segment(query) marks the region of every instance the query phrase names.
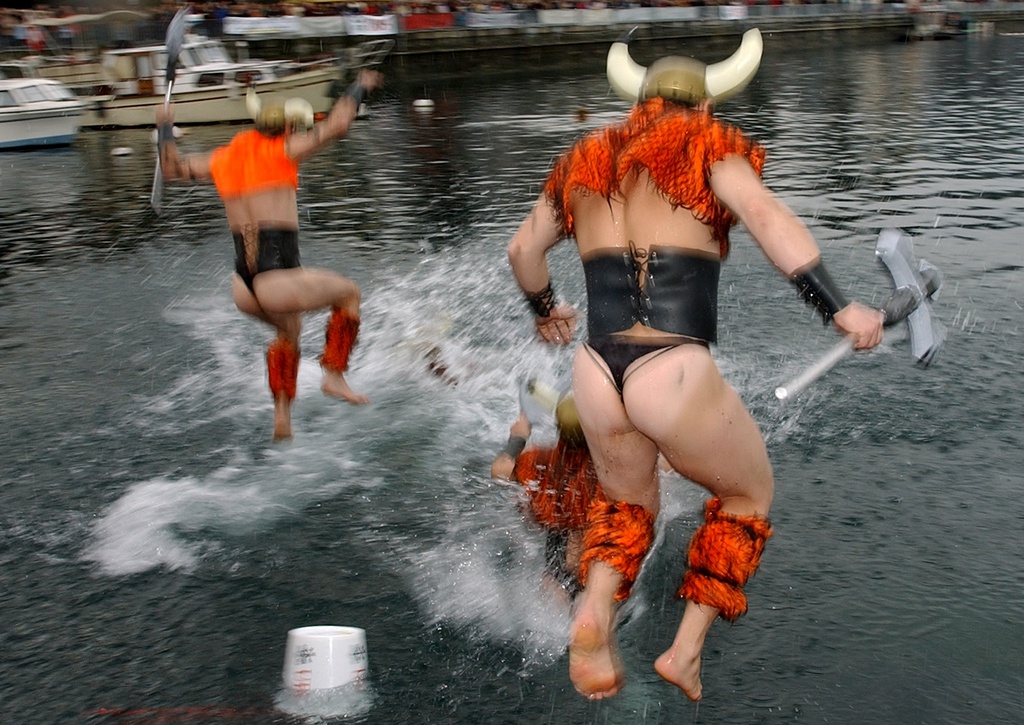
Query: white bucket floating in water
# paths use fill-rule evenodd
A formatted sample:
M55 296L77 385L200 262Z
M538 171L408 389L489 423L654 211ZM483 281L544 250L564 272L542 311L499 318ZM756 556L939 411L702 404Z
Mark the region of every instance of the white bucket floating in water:
M331 689L351 684L359 685L366 679L368 657L364 629L352 627L323 625L297 628L288 631L283 672L284 684L293 693L299 695L315 690Z
M431 99L421 98L413 101L413 107L419 111L425 111L423 112L431 111L434 107L434 103Z
M110 152L112 156L125 156L133 154L133 149L130 147L120 146L118 147L114 147Z

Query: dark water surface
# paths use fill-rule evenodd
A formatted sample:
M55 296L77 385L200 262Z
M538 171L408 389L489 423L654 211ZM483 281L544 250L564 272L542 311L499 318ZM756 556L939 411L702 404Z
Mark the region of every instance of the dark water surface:
M1012 723L1024 715L1024 502L1021 495L1024 328L1024 38L998 36L950 42L772 50L752 88L720 110L768 146L767 182L810 224L836 277L859 299L880 302L890 282L872 254L879 230L898 226L914 236L916 253L946 274L934 312L949 330L947 345L928 370L912 365L906 331L896 328L877 351L847 359L795 401L782 406L771 393L836 343L738 228L723 276L718 361L762 425L776 469L775 535L749 588L750 613L736 625L715 624L705 653L704 700L698 708L653 672L652 661L669 645L682 608L672 597L704 495L681 478L666 479L661 533L620 634L629 685L614 699L592 704L572 691L564 651L569 612L538 589L543 542L515 513L514 491L487 479L488 466L516 412L516 381L530 372L554 380L568 372L570 355L536 343L504 257L505 244L538 192L553 154L580 132L622 116L598 64L575 74L532 68L494 78L393 81L349 138L304 166L300 196L304 263L344 271L364 288L364 325L349 379L374 402L358 410L321 396L316 361L325 315L308 317L291 444L270 445L272 414L263 361L268 332L233 309L230 299L231 241L212 187L170 188L159 220L147 208L154 153L148 131L88 132L67 150L0 154L0 395L0 723L285 723L302 721L279 711L286 630L308 624L344 624L366 629L371 689L350 721L370 723ZM583 280L569 244L553 254L554 284L569 301L583 305ZM181 144L197 151L228 140L238 127L193 128ZM453 388L428 373L424 352L437 345L460 384ZM416 112L411 101L428 95L437 102L432 114Z

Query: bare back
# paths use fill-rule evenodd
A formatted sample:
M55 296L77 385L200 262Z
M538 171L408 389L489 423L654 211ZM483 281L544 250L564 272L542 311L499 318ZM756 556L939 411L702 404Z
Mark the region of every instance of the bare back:
M287 229L298 229L297 197L294 189L282 187L225 199L223 201L229 227L234 232L241 232L247 228L273 227Z
M645 169L628 176L618 193L609 200L595 194L575 194L572 202L576 240L581 258L585 259L598 250L611 248L628 249L631 241L635 247L646 248L656 245L691 250L717 259L719 255L719 243L713 239L711 228L696 219L690 210L682 207L675 208L654 185Z

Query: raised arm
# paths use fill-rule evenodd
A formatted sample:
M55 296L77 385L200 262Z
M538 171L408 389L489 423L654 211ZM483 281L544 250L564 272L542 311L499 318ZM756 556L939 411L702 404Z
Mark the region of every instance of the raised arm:
M535 316L535 324L543 340L557 344L569 344L576 330L576 314L574 309L567 305L557 305L551 284L546 253L564 238L561 227L546 196L542 194L511 240L508 249L508 258L516 280Z
M312 127L309 131L290 135L286 143L286 153L293 159L300 162L347 134L352 122L357 116L362 101L366 94L379 87L382 81L382 76L379 72L364 69L360 71L356 79L335 103L325 119Z
M819 248L807 227L761 180L759 176L744 158L732 155L716 163L712 168L710 184L715 196L730 209L744 225L775 267L801 290L807 300L816 306L827 321L831 319L842 334L854 336L854 346L859 349L875 347L882 339L882 313L855 302L849 304L835 286L821 262Z
M212 179L210 172L210 154L198 154L180 155L176 143L173 133L173 105L166 112L162 106L157 108L158 151L160 158L160 170L165 181L198 181L207 182Z
M521 412L510 428L509 437L505 446L492 463L491 470L491 477L508 480L512 479L515 467L516 460L525 447L531 432L531 425L525 413Z

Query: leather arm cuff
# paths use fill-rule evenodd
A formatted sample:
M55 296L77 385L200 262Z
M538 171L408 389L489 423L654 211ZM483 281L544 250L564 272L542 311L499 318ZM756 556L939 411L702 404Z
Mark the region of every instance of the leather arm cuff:
M532 293L524 293L526 301L537 317L549 317L555 306L555 300L553 291L550 282L547 286L538 292Z
M834 315L849 304L830 276L823 263L819 261L816 266L796 276L791 280L806 303L816 309L822 317L824 324L828 324Z
M510 435L510 436L502 452L508 455L514 460L517 459L524 449L528 440L522 436Z

